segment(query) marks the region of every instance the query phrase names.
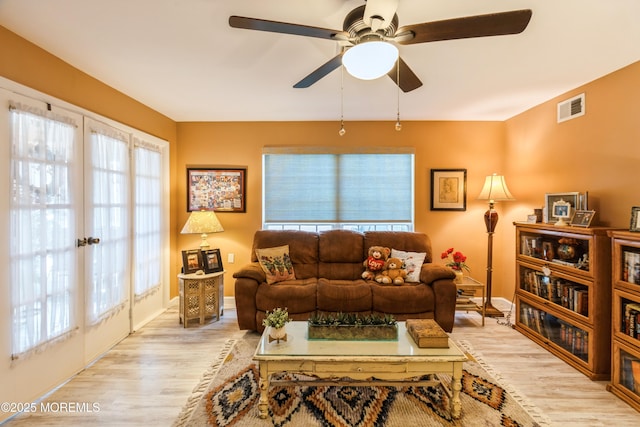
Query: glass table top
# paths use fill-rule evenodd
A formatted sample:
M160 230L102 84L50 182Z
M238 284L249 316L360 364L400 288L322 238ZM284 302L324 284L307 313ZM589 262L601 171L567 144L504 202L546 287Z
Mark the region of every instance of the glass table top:
M317 356L327 357L332 356L340 357L344 356L361 357L389 357L403 359L409 359L426 357L430 360L435 360L441 356L444 360L450 361L454 359L466 360L464 353L449 338L449 348L419 348L407 331L405 322L398 322L398 340L345 341L337 340L308 339L308 323L304 321L294 321L286 324L287 341L275 341L269 342L269 328L265 329L255 352L254 359L259 360L263 358L270 359L280 356L287 356L303 358Z

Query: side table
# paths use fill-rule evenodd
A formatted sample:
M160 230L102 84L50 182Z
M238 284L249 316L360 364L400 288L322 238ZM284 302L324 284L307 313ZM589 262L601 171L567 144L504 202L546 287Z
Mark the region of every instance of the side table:
M179 320L186 329L189 320L198 319L202 325L206 318L215 318L215 322L219 320L222 314L223 307L221 300L223 295L224 271L210 274L178 274L179 284Z
M475 311L481 314L482 318L482 326L486 325L485 324L485 285L469 276L464 276L461 283L456 283L458 294L456 300L456 311ZM477 290L481 290L482 296L482 303L480 306L471 300Z

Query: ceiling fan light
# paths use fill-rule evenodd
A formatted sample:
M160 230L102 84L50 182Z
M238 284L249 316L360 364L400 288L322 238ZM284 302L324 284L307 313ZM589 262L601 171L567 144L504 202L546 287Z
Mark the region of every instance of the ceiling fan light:
M382 41L371 41L358 44L352 47L345 52L342 58L343 64L349 74L359 79L366 80L373 80L385 75L392 69L398 58L399 54L397 47L390 43Z

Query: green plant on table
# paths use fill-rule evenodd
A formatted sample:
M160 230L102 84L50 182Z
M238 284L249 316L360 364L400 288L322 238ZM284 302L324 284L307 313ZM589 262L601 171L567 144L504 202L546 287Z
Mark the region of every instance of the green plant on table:
M285 326L285 324L291 321L287 308L282 308L278 307L271 312L267 311L266 316L262 323L264 327L265 326L269 326L277 329Z

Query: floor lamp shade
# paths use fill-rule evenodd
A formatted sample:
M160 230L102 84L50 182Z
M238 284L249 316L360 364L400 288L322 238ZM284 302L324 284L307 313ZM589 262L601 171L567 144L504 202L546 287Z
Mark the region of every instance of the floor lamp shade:
M489 200L489 208L484 215L484 220L488 237L487 264L487 277L486 281L487 293L487 297L485 303L485 315L491 317L502 317L503 315L501 311L493 307L491 302L492 284L492 262L493 236L498 220L498 214L494 207L495 201L506 201L515 200L507 186L504 176L494 174L486 177L484 185L478 198L480 200Z
M203 250L209 249L209 244L207 240L207 234L225 231L224 230L214 211L192 211L180 234L201 234L202 241L199 247Z

